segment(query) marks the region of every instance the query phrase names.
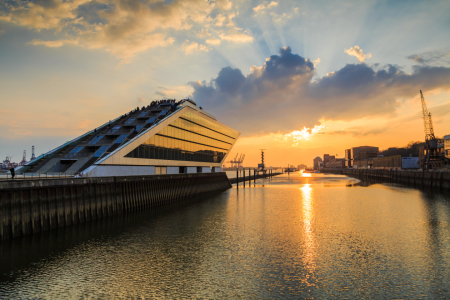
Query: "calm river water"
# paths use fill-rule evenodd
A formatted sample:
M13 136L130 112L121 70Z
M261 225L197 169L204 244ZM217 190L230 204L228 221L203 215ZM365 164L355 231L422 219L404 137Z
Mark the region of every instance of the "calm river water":
M450 298L450 193L424 191L393 184L358 185L359 180L337 175L292 173L265 180L257 180L256 186L233 188L221 194L186 205L139 213L107 219L0 243L0 298L16 299L145 298L335 298Z

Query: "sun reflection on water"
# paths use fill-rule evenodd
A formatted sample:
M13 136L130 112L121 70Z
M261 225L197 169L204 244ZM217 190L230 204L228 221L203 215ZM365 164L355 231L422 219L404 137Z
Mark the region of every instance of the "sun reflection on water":
M312 193L312 189L310 184L306 184L300 188L301 192L302 192L303 204L302 210L303 216L305 243L306 247L305 252L302 259L306 269L307 269L311 277L314 277L314 273L316 268L315 259L316 254L315 251L315 246L314 235L312 225L314 216L313 205ZM314 285L310 278L306 278L302 281L309 285Z

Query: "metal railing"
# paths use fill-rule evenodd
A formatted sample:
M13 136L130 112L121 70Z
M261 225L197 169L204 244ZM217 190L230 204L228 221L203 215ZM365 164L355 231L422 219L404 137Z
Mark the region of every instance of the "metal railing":
M66 178L70 178L76 176L74 175L70 175L63 172L40 173L30 173L16 174L13 179L10 173L10 172L4 174L0 174L0 181L14 181L35 180L51 179Z

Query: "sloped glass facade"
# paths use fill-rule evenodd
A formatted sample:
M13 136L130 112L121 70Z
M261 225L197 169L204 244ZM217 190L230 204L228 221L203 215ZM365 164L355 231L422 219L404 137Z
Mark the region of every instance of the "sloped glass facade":
M204 117L199 116L190 112L187 112L157 133L150 138L145 142L130 152L125 157L149 159L171 160L182 161L221 163L237 138L237 133L217 124Z

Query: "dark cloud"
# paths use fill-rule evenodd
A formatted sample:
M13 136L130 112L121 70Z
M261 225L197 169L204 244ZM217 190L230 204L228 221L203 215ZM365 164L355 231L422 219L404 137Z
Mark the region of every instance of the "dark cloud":
M450 48L445 48L447 49L443 49L434 51L430 51L419 54L420 55L414 54L406 57L406 58L414 61L420 64L449 64L450 62Z
M425 60L419 56L417 55L411 55L406 58L412 60L413 60L418 63L425 63Z
M245 82L245 77L239 69L233 69L230 67L225 67L220 71L218 76L215 80L215 83L220 92L231 95L235 95L239 90Z
M317 134L326 135L351 135L354 137L362 137L372 135L377 135L381 134L385 132L390 128L386 127L383 127L381 128L377 128L369 130L365 130L361 128L347 128L344 130L340 130L324 132L320 132Z
M190 83L194 89L192 97L206 109L213 112L220 120L246 134L277 132L289 132L303 127L317 125L320 119L349 120L372 116L393 115L400 101L417 96L420 89L428 91L438 88L450 89L450 68L421 65L413 68L412 74L407 74L396 65L387 65L383 68L373 67L366 64L349 64L329 75L313 80L315 73L314 65L311 61L295 54L294 55L289 47L280 49L279 55L273 55L260 67L253 67L248 75L244 76L240 70L228 67L221 70L216 78L210 81ZM360 134L377 134L380 132L368 132Z
M281 48L279 52L280 56L276 55L272 55L269 59L264 66L264 72L263 77L270 79L274 79L293 76L308 73L314 71L314 64L310 61L296 54L292 54L290 46L285 48Z

